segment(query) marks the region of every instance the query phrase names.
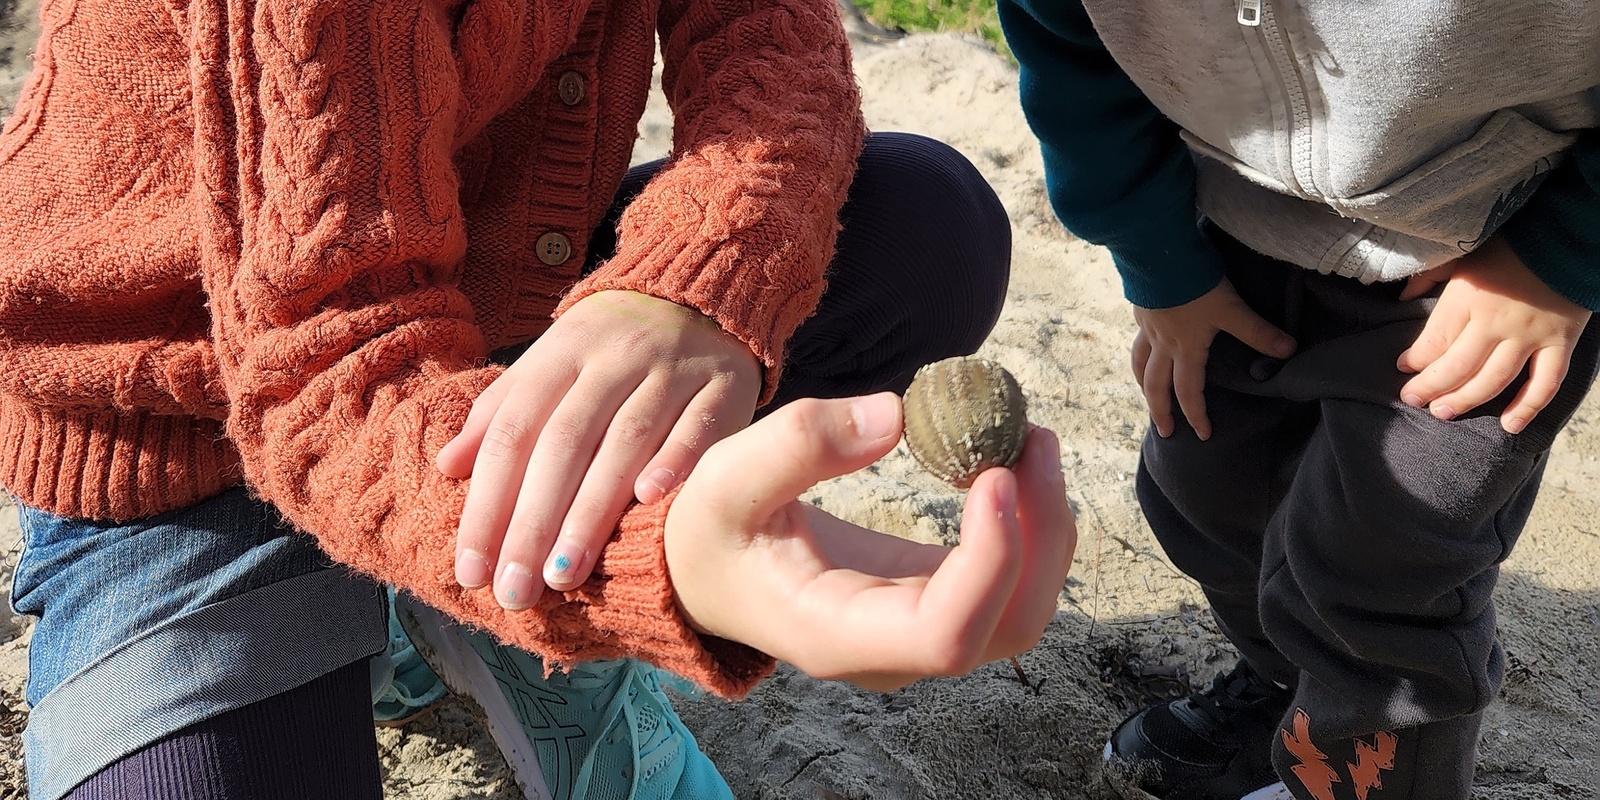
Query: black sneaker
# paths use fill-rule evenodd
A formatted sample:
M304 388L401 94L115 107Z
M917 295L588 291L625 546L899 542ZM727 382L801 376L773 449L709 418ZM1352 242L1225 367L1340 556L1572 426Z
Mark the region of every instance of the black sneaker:
M1233 670L1217 677L1208 689L1170 703L1149 707L1126 720L1113 733L1104 751L1107 781L1122 797L1140 800L1293 800L1271 765L1272 740L1294 694L1263 677L1241 660Z

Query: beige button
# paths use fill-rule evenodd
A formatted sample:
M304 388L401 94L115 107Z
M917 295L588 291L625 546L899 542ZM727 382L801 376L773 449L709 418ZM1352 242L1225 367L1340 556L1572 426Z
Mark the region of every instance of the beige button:
M543 235L536 241L536 254L539 260L547 265L557 266L566 262L572 256L572 248L569 238L559 233L550 232Z
M564 73L559 77L557 86L559 99L567 106L576 106L582 101L585 95L585 80L581 73L574 71L569 71Z

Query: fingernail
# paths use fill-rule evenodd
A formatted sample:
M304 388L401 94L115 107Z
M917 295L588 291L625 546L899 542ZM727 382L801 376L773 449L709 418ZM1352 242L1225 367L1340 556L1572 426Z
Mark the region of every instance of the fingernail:
M508 610L520 610L530 607L534 599L535 587L533 573L525 566L516 562L509 562L503 568L497 583L496 594L499 605Z
M664 496L676 486L677 478L673 471L665 468L656 468L645 479L647 483L659 490L660 494Z
M1518 434L1522 432L1528 423L1528 420L1522 418L1515 417L1505 420L1504 427L1507 432L1513 434Z
M473 589L482 587L490 582L492 575L491 567L486 557L480 552L469 549L464 549L457 553L455 567L456 579L459 584L466 588Z
M1293 354L1295 347L1294 340L1286 338L1277 340L1273 345L1273 354L1280 358L1286 358Z
M558 542L552 551L551 555L546 564L544 574L546 583L552 585L568 583L571 575L583 560L584 554L582 550L570 544Z
M1047 446L1048 459L1055 467L1059 469L1061 465L1061 446L1059 438L1053 432L1046 430L1046 435L1042 437Z
M1411 393L1407 393L1402 396L1402 402L1411 407L1419 408L1423 405L1423 401L1418 395Z
M1442 420L1450 420L1454 415L1454 411L1448 405L1436 404L1429 409L1435 417Z
M995 490L995 497L997 506L1002 517L1015 517L1017 504L1017 492L1015 480L1003 479L998 481Z
M883 438L894 432L895 424L895 416L891 403L891 397L875 395L854 400L851 405L852 422L858 434L869 441Z

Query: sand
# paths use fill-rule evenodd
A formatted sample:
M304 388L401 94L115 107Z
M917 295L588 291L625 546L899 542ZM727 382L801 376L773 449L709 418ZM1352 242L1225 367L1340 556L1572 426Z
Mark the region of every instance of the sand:
M1081 543L1056 619L1040 646L1020 658L1028 685L1005 662L988 665L963 679L925 681L888 695L815 681L785 668L741 704L706 698L682 701L679 709L741 798L1108 798L1097 768L1105 735L1123 716L1153 699L1187 693L1230 665L1234 654L1211 620L1199 588L1166 561L1137 511L1131 479L1146 418L1125 363L1134 325L1106 253L1070 238L1048 213L1040 157L1016 104L1016 70L980 42L949 34L888 38L854 25L853 36L868 121L875 130L915 131L948 141L967 155L996 187L1013 221L1015 255L1008 307L982 353L1012 369L1028 392L1032 419L1060 433L1070 495L1079 515ZM1591 400L1557 442L1540 503L1500 585L1501 631L1513 665L1503 693L1487 712L1475 798L1490 800L1597 797L1600 737L1600 406ZM427 718L378 735L391 799L515 798L515 788L487 737L457 703ZM815 488L806 499L854 521L929 542L954 536L961 496L918 471L902 447L874 467ZM27 622L0 618L0 800L21 795L16 736L21 722ZM32 34L14 24L0 31L0 92L13 92ZM664 153L671 123L658 94L642 127L638 161ZM5 510L0 538L6 578L16 553L14 517ZM7 8L14 20L32 15L31 0Z

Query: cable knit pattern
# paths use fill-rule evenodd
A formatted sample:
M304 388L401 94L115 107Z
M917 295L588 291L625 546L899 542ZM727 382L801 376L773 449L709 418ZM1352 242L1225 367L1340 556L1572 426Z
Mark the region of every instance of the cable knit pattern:
M837 229L835 212L843 203L864 130L859 108L853 81L846 96L838 96L838 75L851 73L847 42L831 34L839 25L833 7L805 0L668 0L662 11L661 31L667 58L662 85L679 124L674 129L674 161L625 212L619 225L616 255L563 299L562 310L596 290L634 288L696 308L718 320L752 347L766 369L763 401L770 398L780 376L784 343L817 304L824 287L823 274Z
M431 461L499 369L481 366L488 350L539 335L561 305L605 288L643 291L700 309L749 346L765 366L769 397L788 337L816 305L863 130L845 42L831 0L622 0L435 0L189 0L46 0L35 69L0 140L0 481L29 504L67 515L126 520L184 506L244 480L343 563L411 590L446 612L559 663L624 655L651 660L731 697L744 693L772 667L768 657L737 644L698 637L676 611L660 538L669 501L629 510L591 580L577 592L548 593L534 611L505 613L486 590L464 591L453 582L453 539L467 484L440 476ZM674 160L625 213L616 257L575 288L587 241L621 180L644 103L658 24L676 120ZM533 243L546 232L568 237L571 257L550 267L535 258ZM577 74L584 96L561 98L560 78Z

